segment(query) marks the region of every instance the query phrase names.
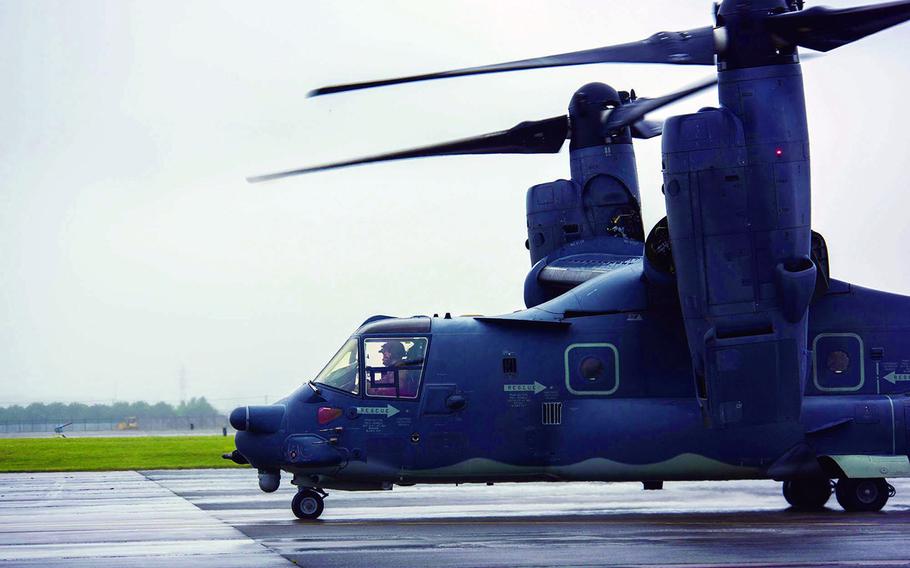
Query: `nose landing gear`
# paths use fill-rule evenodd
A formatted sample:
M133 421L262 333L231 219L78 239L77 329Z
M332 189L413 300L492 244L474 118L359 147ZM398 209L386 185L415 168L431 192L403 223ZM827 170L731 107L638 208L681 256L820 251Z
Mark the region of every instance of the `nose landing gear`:
M324 491L315 488L301 487L292 500L291 505L292 511L297 518L305 520L315 520L321 515L324 509L324 499L327 495Z

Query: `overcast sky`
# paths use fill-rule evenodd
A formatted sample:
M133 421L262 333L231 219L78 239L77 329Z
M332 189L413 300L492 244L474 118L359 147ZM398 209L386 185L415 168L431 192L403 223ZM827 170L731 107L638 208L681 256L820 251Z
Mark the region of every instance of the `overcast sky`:
M694 1L250 2L0 1L0 405L38 401L180 400L179 369L185 368L188 396L205 396L223 408L280 397L315 374L369 314L502 313L522 308L522 284L530 262L525 248L524 194L530 185L568 176L568 149L559 155L443 158L360 167L254 186L243 181L250 175L474 135L560 114L577 86L597 80L650 97L665 94L712 74L711 67L604 65L482 76L307 99L306 92L318 86L483 64L643 39L655 31L688 29L711 24L711 2ZM834 278L910 295L907 159L906 93L910 84L910 25L905 24L803 64L812 148L813 226L827 237ZM659 139L636 143L646 230L663 215ZM717 104L711 92L663 109L654 119ZM826 5L844 7L854 3L831 0Z

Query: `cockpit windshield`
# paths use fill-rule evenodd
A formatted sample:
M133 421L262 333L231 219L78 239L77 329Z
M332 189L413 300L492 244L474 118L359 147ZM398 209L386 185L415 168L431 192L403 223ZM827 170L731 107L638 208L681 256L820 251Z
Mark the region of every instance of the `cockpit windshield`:
M333 387L354 394L359 394L358 340L351 337L336 354L314 380L314 382Z

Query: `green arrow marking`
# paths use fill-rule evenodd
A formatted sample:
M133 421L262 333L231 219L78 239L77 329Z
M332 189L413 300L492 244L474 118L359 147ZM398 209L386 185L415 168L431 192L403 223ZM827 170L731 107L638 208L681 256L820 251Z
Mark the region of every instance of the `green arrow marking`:
M903 374L892 372L882 377L887 381L895 385L898 381L910 381L910 374Z
M532 384L508 384L504 385L504 391L507 392L534 392L532 393L537 394L548 388L536 381Z
M392 417L400 412L398 409L390 405L383 407L356 407L358 414L369 415L383 415L387 417Z

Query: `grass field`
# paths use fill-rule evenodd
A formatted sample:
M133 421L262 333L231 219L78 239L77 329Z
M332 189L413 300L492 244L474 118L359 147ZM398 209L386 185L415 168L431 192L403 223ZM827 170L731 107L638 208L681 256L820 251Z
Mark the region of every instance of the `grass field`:
M112 438L30 438L0 439L0 472L41 472L205 468L241 467L228 460L222 459L221 454L234 450L233 437L209 436L137 437Z

